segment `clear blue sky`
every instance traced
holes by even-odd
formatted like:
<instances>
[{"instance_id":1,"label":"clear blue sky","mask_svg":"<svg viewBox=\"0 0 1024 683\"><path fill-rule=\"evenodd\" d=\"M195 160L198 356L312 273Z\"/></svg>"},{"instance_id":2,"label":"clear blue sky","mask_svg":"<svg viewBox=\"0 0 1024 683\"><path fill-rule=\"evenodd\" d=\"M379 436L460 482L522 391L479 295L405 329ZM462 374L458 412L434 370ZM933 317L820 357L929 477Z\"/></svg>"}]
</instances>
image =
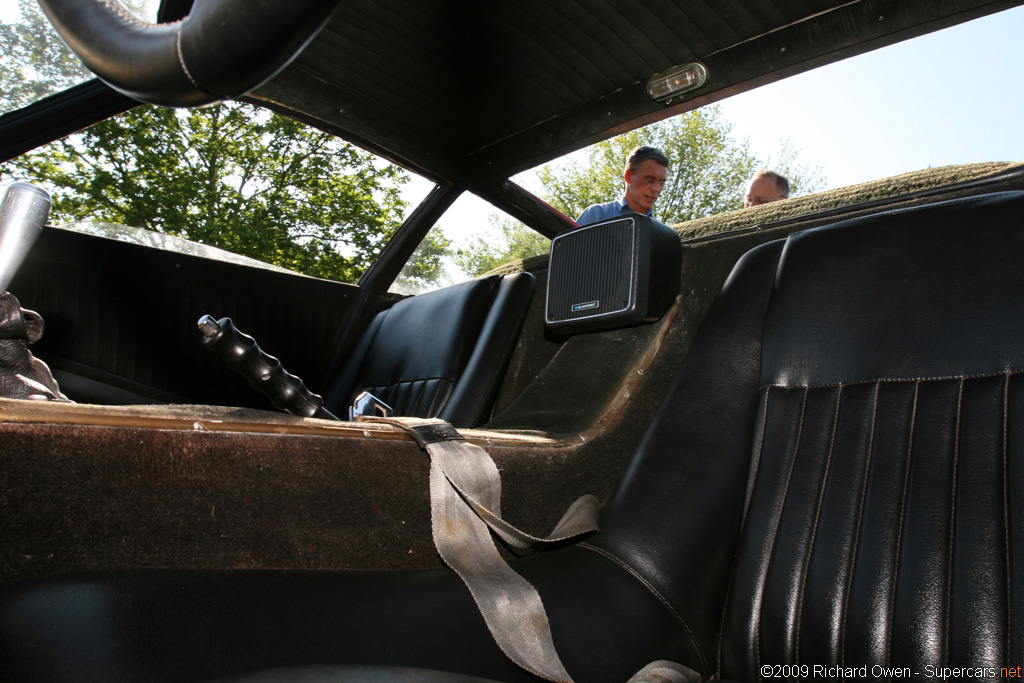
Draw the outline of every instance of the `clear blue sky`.
<instances>
[{"instance_id":1,"label":"clear blue sky","mask_svg":"<svg viewBox=\"0 0 1024 683\"><path fill-rule=\"evenodd\" d=\"M833 64L726 100L721 104L727 118L736 124L735 137L746 138L760 155L777 155L781 140L789 136L802 161L821 167L831 188L935 166L978 161L1024 161L1024 137L1020 131L1020 112L1024 111L1024 91L1021 86L1024 60L1021 38L1024 34L1024 8L1017 8Z\"/></svg>"}]
</instances>

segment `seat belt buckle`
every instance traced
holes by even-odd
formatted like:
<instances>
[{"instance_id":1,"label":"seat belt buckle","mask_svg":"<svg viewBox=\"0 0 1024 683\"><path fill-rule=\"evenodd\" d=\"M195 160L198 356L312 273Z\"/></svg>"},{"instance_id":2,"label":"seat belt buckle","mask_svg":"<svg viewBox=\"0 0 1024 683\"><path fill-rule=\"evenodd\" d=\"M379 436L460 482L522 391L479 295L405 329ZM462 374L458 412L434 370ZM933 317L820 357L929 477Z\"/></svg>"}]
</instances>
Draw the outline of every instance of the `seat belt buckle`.
<instances>
[{"instance_id":1,"label":"seat belt buckle","mask_svg":"<svg viewBox=\"0 0 1024 683\"><path fill-rule=\"evenodd\" d=\"M355 398L352 404L349 408L348 420L353 422L358 421L358 416L390 417L394 417L394 410L381 400L369 392L361 391Z\"/></svg>"}]
</instances>

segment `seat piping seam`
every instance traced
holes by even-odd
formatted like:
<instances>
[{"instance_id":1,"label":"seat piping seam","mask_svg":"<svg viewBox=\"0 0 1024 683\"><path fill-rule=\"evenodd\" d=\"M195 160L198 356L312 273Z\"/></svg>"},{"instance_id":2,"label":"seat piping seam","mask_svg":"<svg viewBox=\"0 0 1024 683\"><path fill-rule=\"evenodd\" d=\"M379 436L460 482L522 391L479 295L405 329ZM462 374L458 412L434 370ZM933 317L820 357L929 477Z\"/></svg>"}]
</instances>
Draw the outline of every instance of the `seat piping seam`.
<instances>
[{"instance_id":1,"label":"seat piping seam","mask_svg":"<svg viewBox=\"0 0 1024 683\"><path fill-rule=\"evenodd\" d=\"M797 611L795 623L796 630L794 648L794 661L800 664L800 639L802 631L801 627L807 580L809 575L811 561L814 554L814 548L818 533L822 509L828 486L830 472L834 456L838 430L839 416L842 405L843 387L839 386L838 391L827 460L822 477L811 535L809 541L807 555L804 561L803 574L800 584L800 592L797 602Z\"/></svg>"},{"instance_id":2,"label":"seat piping seam","mask_svg":"<svg viewBox=\"0 0 1024 683\"><path fill-rule=\"evenodd\" d=\"M664 596L649 582L628 564L614 554L585 542L577 544L578 547L590 550L604 557L619 566L635 579L665 607L685 632L701 661L702 670L710 671L709 663L692 630L681 616Z\"/></svg>"},{"instance_id":3,"label":"seat piping seam","mask_svg":"<svg viewBox=\"0 0 1024 683\"><path fill-rule=\"evenodd\" d=\"M429 404L428 411L428 416L436 416L447 401L447 399L451 396L454 384L454 380L447 383L443 381L438 381ZM442 401L442 390L446 390Z\"/></svg>"},{"instance_id":4,"label":"seat piping seam","mask_svg":"<svg viewBox=\"0 0 1024 683\"><path fill-rule=\"evenodd\" d=\"M773 382L760 385L757 390L766 389L770 387L782 389L812 389L855 386L860 385L879 383L912 382L977 379L1006 376L1024 372L1024 368L1017 368L988 373L960 375L913 377L893 377L858 380L850 382L838 382L815 384L804 383L784 384Z\"/></svg>"},{"instance_id":5,"label":"seat piping seam","mask_svg":"<svg viewBox=\"0 0 1024 683\"><path fill-rule=\"evenodd\" d=\"M752 471L750 475L746 497L740 525L739 538L742 539L743 531L746 527L750 504L764 448L764 439L767 429L767 418L771 387L766 387L761 422L761 437L758 443L758 448L756 453L752 455ZM722 660L722 653L724 642L725 625L727 618L729 605L734 585L736 564L739 553L738 545L731 565L734 569L730 573L719 630L716 667L717 673L721 674Z\"/></svg>"},{"instance_id":6,"label":"seat piping seam","mask_svg":"<svg viewBox=\"0 0 1024 683\"><path fill-rule=\"evenodd\" d=\"M957 408L956 427L953 439L954 451L951 477L949 554L947 566L945 612L945 624L944 633L951 634L953 581L954 573L954 560L956 536L957 504L957 497L959 485L960 439L962 430L964 381L962 380L959 387ZM944 664L948 665L949 647L948 639L944 638L942 643L943 653L942 659Z\"/></svg>"},{"instance_id":7,"label":"seat piping seam","mask_svg":"<svg viewBox=\"0 0 1024 683\"><path fill-rule=\"evenodd\" d=\"M838 636L839 642L839 665L845 665L846 630L850 611L850 602L855 571L859 554L859 545L863 529L864 517L868 489L874 452L878 413L878 406L880 390L880 385L876 382L872 410L871 432L868 442L866 459L862 486L858 504L858 517L853 541L851 547L850 565L847 573L841 618Z\"/></svg>"},{"instance_id":8,"label":"seat piping seam","mask_svg":"<svg viewBox=\"0 0 1024 683\"><path fill-rule=\"evenodd\" d=\"M895 547L895 553L892 589L889 600L889 616L891 620L895 612L896 596L899 584L900 559L902 555L902 547L906 517L907 498L909 494L910 478L913 461L914 443L919 398L920 382L915 386L909 430L909 438L907 450L907 460L905 471L899 518L899 527ZM892 651L893 629L888 629L887 648L887 664L892 665Z\"/></svg>"},{"instance_id":9,"label":"seat piping seam","mask_svg":"<svg viewBox=\"0 0 1024 683\"><path fill-rule=\"evenodd\" d=\"M800 444L803 434L809 390L805 388L802 403L800 419L785 488L781 497L781 504L775 522L775 528L772 536L771 547L767 555L763 572L761 572L757 610L758 610L757 618L758 624L763 623L763 611L767 578L772 564L782 518L785 512L786 504L800 450ZM762 664L761 641L761 630L759 625L756 634L757 667L759 670Z\"/></svg>"},{"instance_id":10,"label":"seat piping seam","mask_svg":"<svg viewBox=\"0 0 1024 683\"><path fill-rule=\"evenodd\" d=\"M428 377L409 380L403 380L383 385L378 385L387 388L396 387L423 382L442 380L447 380L453 382L457 380L450 376L437 376L435 377ZM366 386L376 386L366 383L362 383Z\"/></svg>"},{"instance_id":11,"label":"seat piping seam","mask_svg":"<svg viewBox=\"0 0 1024 683\"><path fill-rule=\"evenodd\" d=\"M765 397L763 411L763 418L761 421L761 432L758 444L757 452L752 458L751 471L748 477L748 483L744 501L743 511L741 517L742 522L740 527L744 526L748 515L750 506L763 452L767 429L767 421L768 407L770 395L770 387L765 389Z\"/></svg>"}]
</instances>

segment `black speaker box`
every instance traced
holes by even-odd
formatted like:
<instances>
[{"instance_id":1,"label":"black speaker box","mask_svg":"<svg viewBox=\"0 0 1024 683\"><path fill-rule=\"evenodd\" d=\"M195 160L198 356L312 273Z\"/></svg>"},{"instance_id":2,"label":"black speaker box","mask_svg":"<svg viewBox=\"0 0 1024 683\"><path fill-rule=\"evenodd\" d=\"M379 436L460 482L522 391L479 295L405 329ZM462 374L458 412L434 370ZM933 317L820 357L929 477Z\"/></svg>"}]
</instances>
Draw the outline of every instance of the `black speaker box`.
<instances>
[{"instance_id":1,"label":"black speaker box","mask_svg":"<svg viewBox=\"0 0 1024 683\"><path fill-rule=\"evenodd\" d=\"M551 242L544 323L551 332L561 334L595 331L656 321L668 310L678 293L680 281L681 247L679 235L669 227L642 214L626 214L621 217L571 229L556 235Z\"/></svg>"}]
</instances>

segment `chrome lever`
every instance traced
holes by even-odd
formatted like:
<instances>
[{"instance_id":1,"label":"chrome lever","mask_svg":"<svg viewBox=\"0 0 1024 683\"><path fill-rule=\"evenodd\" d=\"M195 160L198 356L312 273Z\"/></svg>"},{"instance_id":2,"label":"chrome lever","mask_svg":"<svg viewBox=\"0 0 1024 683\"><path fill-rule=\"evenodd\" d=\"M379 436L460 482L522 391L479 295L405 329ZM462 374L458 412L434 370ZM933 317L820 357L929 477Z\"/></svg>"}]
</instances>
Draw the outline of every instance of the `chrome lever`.
<instances>
[{"instance_id":1,"label":"chrome lever","mask_svg":"<svg viewBox=\"0 0 1024 683\"><path fill-rule=\"evenodd\" d=\"M349 409L349 421L357 422L358 416L391 417L395 416L392 408L375 396L365 391L361 391L355 398Z\"/></svg>"}]
</instances>

